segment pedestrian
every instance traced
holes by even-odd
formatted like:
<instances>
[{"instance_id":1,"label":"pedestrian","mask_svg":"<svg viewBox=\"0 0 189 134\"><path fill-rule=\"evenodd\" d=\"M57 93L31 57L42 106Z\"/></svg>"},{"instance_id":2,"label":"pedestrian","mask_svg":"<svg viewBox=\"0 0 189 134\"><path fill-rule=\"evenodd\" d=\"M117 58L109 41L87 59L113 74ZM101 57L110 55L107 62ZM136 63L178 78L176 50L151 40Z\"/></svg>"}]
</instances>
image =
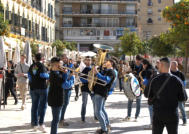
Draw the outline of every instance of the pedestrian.
<instances>
[{"instance_id":1,"label":"pedestrian","mask_svg":"<svg viewBox=\"0 0 189 134\"><path fill-rule=\"evenodd\" d=\"M187 96L183 83L179 78L174 75L170 75L170 60L166 57L161 59L160 58L159 70L160 74L153 78L146 87L144 93L145 97L148 97L148 101L153 105L153 120L152 133L155 134L162 134L163 132L164 127L166 127L168 132L168 134L178 134L178 124L179 120L178 109L178 102L182 100L182 102L187 100Z\"/></svg>"},{"instance_id":2,"label":"pedestrian","mask_svg":"<svg viewBox=\"0 0 189 134\"><path fill-rule=\"evenodd\" d=\"M75 96L75 100L76 102L79 98L79 94L80 84L79 74L76 74L75 77L75 81L74 85L75 93L76 94ZM81 61L76 61L74 64L74 69L77 70L78 70L79 66Z\"/></svg>"},{"instance_id":3,"label":"pedestrian","mask_svg":"<svg viewBox=\"0 0 189 134\"><path fill-rule=\"evenodd\" d=\"M47 97L48 93L47 84L47 79L49 79L49 75L46 68L42 62L44 59L44 58L43 54L39 53L38 52L35 56L35 63L34 63L30 66L28 74L29 80L30 89L30 93L32 101L31 114L31 124L33 127L36 132L38 129L43 132L46 132L45 128L44 121L47 105Z\"/></svg>"},{"instance_id":4,"label":"pedestrian","mask_svg":"<svg viewBox=\"0 0 189 134\"><path fill-rule=\"evenodd\" d=\"M123 80L124 76L123 71L124 73L124 67L123 60L120 60L118 68L118 73L119 81L119 85L120 93L123 89Z\"/></svg>"},{"instance_id":5,"label":"pedestrian","mask_svg":"<svg viewBox=\"0 0 189 134\"><path fill-rule=\"evenodd\" d=\"M130 67L131 71L138 80L140 84L141 87L141 82L140 82L141 80L139 76L139 74L143 69L142 62L143 58L139 55L137 55L136 58L135 62L132 62L134 63L130 65ZM135 121L137 121L138 116L139 118L141 103L141 99L142 91L140 95L140 97L139 95L136 99L136 110L135 117ZM128 108L127 115L124 120L125 121L130 121L132 109L133 100L129 99L128 102Z\"/></svg>"},{"instance_id":6,"label":"pedestrian","mask_svg":"<svg viewBox=\"0 0 189 134\"><path fill-rule=\"evenodd\" d=\"M60 58L56 57L53 57L51 60L51 65L50 76L49 80L50 84L48 96L48 104L51 108L52 112L52 116L53 118L51 124L51 134L57 134L57 130L61 115L61 112L63 104L63 91L62 84L64 80L63 77L63 73L60 69Z\"/></svg>"},{"instance_id":7,"label":"pedestrian","mask_svg":"<svg viewBox=\"0 0 189 134\"><path fill-rule=\"evenodd\" d=\"M184 85L185 88L186 86L185 77L183 73L180 71L179 72L178 66L178 62L176 61L172 61L171 64L171 73L179 78L180 78ZM183 125L184 126L188 125L187 124L187 117L184 105L184 102L180 101L179 100L178 106L180 107L178 107L180 110L182 115Z\"/></svg>"},{"instance_id":8,"label":"pedestrian","mask_svg":"<svg viewBox=\"0 0 189 134\"><path fill-rule=\"evenodd\" d=\"M105 110L105 100L107 99L108 93L114 82L116 76L115 75L115 71L114 73L113 67L115 66L115 62L111 59L110 59L106 61L105 66L106 69L104 70L100 70L99 73L95 67L94 70L98 79L100 79L106 81L106 86L104 86L97 83L102 83L101 81L97 80L97 82L93 88L94 90L94 94L95 114L97 118L100 123L101 129L98 129L96 132L96 133L101 134L107 134L109 133L108 128L110 128L110 122L106 111Z\"/></svg>"},{"instance_id":9,"label":"pedestrian","mask_svg":"<svg viewBox=\"0 0 189 134\"><path fill-rule=\"evenodd\" d=\"M26 102L25 104L26 100L28 87L28 74L29 66L25 61L26 57L27 56L23 54L21 55L21 59L20 63L18 63L15 69L15 75L17 79L17 85L20 92L20 94L22 101L21 109L24 110L26 107Z\"/></svg>"},{"instance_id":10,"label":"pedestrian","mask_svg":"<svg viewBox=\"0 0 189 134\"><path fill-rule=\"evenodd\" d=\"M14 78L15 80L14 73L14 63L12 61L8 61L7 66L8 66L6 71L5 74L5 94L4 103L2 104L7 105L7 100L9 93L10 90L11 94L14 98L15 102L14 104L17 105L18 101L18 99L17 99L14 87Z\"/></svg>"}]
</instances>

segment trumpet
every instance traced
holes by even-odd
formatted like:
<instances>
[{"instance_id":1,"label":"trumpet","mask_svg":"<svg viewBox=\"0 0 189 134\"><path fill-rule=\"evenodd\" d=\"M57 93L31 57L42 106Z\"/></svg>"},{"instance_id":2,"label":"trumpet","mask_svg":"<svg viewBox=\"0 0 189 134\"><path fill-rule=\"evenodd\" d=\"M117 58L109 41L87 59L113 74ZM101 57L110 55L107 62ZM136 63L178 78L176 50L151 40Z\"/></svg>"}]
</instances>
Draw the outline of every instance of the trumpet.
<instances>
[{"instance_id":1,"label":"trumpet","mask_svg":"<svg viewBox=\"0 0 189 134\"><path fill-rule=\"evenodd\" d=\"M68 70L75 73L76 75L77 73L79 77L88 81L89 83L91 81L93 77L89 75L85 74L81 72L80 73L78 67L77 69L73 69L68 67L62 66L59 67L60 71L66 72L64 71L67 70ZM103 83L96 82L96 84L103 85L101 86L106 86L107 84L107 82L103 80L99 79L96 79L101 82ZM88 77L88 79L83 77L86 76Z\"/></svg>"}]
</instances>

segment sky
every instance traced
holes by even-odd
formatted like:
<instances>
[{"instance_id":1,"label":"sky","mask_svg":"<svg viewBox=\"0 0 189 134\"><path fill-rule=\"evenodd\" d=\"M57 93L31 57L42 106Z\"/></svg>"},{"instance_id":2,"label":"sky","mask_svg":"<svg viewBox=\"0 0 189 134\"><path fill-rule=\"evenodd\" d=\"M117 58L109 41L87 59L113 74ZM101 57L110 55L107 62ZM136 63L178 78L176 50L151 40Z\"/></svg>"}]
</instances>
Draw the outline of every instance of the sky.
<instances>
[{"instance_id":1,"label":"sky","mask_svg":"<svg viewBox=\"0 0 189 134\"><path fill-rule=\"evenodd\" d=\"M181 0L175 0L175 2L179 2Z\"/></svg>"}]
</instances>

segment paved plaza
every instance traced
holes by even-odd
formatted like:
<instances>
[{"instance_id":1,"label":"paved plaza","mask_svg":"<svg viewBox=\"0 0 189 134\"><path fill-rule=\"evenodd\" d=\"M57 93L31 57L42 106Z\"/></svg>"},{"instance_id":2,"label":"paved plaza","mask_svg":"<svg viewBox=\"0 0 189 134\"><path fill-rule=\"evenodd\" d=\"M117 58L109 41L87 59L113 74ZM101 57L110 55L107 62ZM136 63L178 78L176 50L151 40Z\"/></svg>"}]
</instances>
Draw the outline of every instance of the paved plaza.
<instances>
[{"instance_id":1,"label":"paved plaza","mask_svg":"<svg viewBox=\"0 0 189 134\"><path fill-rule=\"evenodd\" d=\"M111 134L151 134L151 130L147 129L150 122L148 109L146 100L143 96L141 107L140 117L137 122L134 122L134 118L129 122L124 122L123 119L127 113L127 98L123 93L116 90L113 95L108 98L106 105L107 112L109 116L111 122L112 128ZM5 109L2 108L0 112L0 134L40 134L40 131L36 132L33 131L30 125L31 104L31 100L28 95L27 105L27 109L22 112L20 108L21 104L21 99L18 105L14 105L13 97L9 97L8 104ZM97 128L99 128L99 123L93 120L93 112L92 103L90 99L88 103L86 123L82 123L80 118L81 108L81 96L78 101L74 101L75 93L73 89L71 100L66 113L65 117L68 122L70 126L62 128L61 126L58 130L58 133L63 134L94 134ZM50 107L48 107L45 119L45 124L47 128L48 134L50 131L50 125L52 118L51 111ZM189 126L182 126L182 120L180 120L179 130L179 134L189 134ZM186 109L189 117L189 102L186 103ZM132 117L134 117L135 111L135 104L132 113ZM164 134L168 133L165 130ZM189 89L187 92L189 93Z\"/></svg>"}]
</instances>

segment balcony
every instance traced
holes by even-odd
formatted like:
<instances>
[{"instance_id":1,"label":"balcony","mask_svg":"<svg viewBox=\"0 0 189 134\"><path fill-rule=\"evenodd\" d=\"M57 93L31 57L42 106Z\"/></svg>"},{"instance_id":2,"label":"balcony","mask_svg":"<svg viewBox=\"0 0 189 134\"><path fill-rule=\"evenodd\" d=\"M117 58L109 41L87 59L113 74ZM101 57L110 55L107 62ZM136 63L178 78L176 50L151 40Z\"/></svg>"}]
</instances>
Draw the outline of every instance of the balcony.
<instances>
[{"instance_id":1,"label":"balcony","mask_svg":"<svg viewBox=\"0 0 189 134\"><path fill-rule=\"evenodd\" d=\"M81 16L80 15L88 16L92 16L96 15L94 16L105 15L119 15L123 16L128 15L137 15L137 10L128 10L121 12L117 10L102 10L104 9L100 10L101 9L97 10L82 10L81 8L80 12L71 11L67 11L63 10L63 14L61 15L67 16L71 16L69 15L74 16L79 16L77 15Z\"/></svg>"},{"instance_id":2,"label":"balcony","mask_svg":"<svg viewBox=\"0 0 189 134\"><path fill-rule=\"evenodd\" d=\"M132 2L137 3L138 3L138 0L59 0L59 2L68 3L134 3Z\"/></svg>"}]
</instances>

